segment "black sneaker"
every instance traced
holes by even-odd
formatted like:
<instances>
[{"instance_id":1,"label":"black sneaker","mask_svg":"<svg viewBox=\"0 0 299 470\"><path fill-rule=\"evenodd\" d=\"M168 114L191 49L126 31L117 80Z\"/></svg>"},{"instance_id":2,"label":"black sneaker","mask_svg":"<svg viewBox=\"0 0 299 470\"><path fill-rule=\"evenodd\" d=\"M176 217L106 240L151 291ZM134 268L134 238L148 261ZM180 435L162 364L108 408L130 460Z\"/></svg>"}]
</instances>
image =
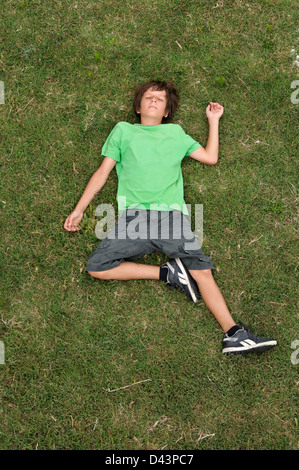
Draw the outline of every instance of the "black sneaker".
<instances>
[{"instance_id":1,"label":"black sneaker","mask_svg":"<svg viewBox=\"0 0 299 470\"><path fill-rule=\"evenodd\" d=\"M180 288L186 295L190 297L193 302L198 302L200 295L197 284L193 278L192 278L187 269L179 258L176 258L166 263L163 267L168 269L166 285L171 288Z\"/></svg>"},{"instance_id":2,"label":"black sneaker","mask_svg":"<svg viewBox=\"0 0 299 470\"><path fill-rule=\"evenodd\" d=\"M277 340L259 337L253 334L244 324L240 323L240 328L234 335L229 337L227 334L224 335L223 340L223 347L222 351L224 354L231 353L262 352L272 348L277 344Z\"/></svg>"}]
</instances>

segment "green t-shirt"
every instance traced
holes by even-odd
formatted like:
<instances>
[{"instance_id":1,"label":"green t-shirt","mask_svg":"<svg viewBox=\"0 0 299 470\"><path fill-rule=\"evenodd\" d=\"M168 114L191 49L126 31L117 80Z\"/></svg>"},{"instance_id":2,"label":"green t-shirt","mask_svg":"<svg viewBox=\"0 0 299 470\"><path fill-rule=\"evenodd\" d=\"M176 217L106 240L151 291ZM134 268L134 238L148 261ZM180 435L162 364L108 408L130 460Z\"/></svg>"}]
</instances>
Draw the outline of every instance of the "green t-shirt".
<instances>
[{"instance_id":1,"label":"green t-shirt","mask_svg":"<svg viewBox=\"0 0 299 470\"><path fill-rule=\"evenodd\" d=\"M119 122L110 133L102 149L102 156L107 156L117 161L116 168L118 179L118 186L117 197L119 213L128 208L159 210L180 210L186 214L187 210L184 199L183 180L181 168L181 162L183 158L191 153L201 146L198 142L184 132L180 125L174 124L147 125Z\"/></svg>"}]
</instances>

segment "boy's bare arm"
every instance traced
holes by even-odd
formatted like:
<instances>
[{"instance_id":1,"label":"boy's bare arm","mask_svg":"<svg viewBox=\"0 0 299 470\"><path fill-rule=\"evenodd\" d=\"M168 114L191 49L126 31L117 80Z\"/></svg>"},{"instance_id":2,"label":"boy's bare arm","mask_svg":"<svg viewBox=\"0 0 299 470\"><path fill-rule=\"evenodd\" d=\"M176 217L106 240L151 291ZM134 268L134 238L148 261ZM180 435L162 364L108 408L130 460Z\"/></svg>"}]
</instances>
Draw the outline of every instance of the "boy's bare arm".
<instances>
[{"instance_id":1,"label":"boy's bare arm","mask_svg":"<svg viewBox=\"0 0 299 470\"><path fill-rule=\"evenodd\" d=\"M100 167L98 168L89 181L79 201L74 210L66 219L64 225L64 229L71 231L75 231L80 230L78 226L83 217L84 212L92 200L104 185L106 182L110 173L114 167L116 163L116 161L108 157L105 157Z\"/></svg>"},{"instance_id":2,"label":"boy's bare arm","mask_svg":"<svg viewBox=\"0 0 299 470\"><path fill-rule=\"evenodd\" d=\"M206 109L206 115L208 119L209 125L209 134L207 143L205 148L201 147L196 150L189 155L190 157L203 163L211 165L215 165L218 160L219 138L219 121L225 109L220 104L211 102Z\"/></svg>"}]
</instances>

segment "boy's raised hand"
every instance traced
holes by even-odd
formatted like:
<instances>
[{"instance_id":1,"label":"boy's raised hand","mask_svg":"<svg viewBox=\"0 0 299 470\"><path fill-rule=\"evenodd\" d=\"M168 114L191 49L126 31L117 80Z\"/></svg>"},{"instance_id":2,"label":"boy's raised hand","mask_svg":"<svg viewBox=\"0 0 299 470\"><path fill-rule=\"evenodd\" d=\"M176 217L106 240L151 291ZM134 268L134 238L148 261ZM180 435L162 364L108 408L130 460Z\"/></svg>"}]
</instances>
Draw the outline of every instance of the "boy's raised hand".
<instances>
[{"instance_id":1,"label":"boy's raised hand","mask_svg":"<svg viewBox=\"0 0 299 470\"><path fill-rule=\"evenodd\" d=\"M221 119L219 118L223 115L224 109L225 108L218 103L216 103L210 102L206 109L206 115L208 119L208 120L213 119Z\"/></svg>"},{"instance_id":2,"label":"boy's raised hand","mask_svg":"<svg viewBox=\"0 0 299 470\"><path fill-rule=\"evenodd\" d=\"M66 219L64 225L64 229L66 229L68 231L78 231L80 228L78 226L83 217L84 213L79 211L74 210Z\"/></svg>"}]
</instances>

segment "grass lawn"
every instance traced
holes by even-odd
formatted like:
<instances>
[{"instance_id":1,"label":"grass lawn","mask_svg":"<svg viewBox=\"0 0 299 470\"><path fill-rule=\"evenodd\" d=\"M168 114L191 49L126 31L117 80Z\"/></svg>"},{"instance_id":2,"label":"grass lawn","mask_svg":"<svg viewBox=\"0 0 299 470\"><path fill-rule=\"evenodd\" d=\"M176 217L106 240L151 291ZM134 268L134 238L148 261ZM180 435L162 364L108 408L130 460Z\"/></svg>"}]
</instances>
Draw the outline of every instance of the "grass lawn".
<instances>
[{"instance_id":1,"label":"grass lawn","mask_svg":"<svg viewBox=\"0 0 299 470\"><path fill-rule=\"evenodd\" d=\"M299 76L294 59L299 52L298 9L292 0L159 0L145 1L7 0L2 10L2 30L0 46L0 80L4 83L5 103L0 105L1 145L1 259L0 340L6 351L1 370L0 449L90 449L243 450L298 449L298 359L292 345L299 339L297 301L297 245L298 105L291 100L292 84ZM107 135L118 121L136 122L131 105L135 85L151 79L172 80L178 87L182 102L174 121L205 147L208 131L205 109L210 100L225 106L220 123L220 151L218 165L208 167L186 157L182 163L186 203L204 206L203 251L214 260L216 280L235 319L241 320L257 334L276 338L279 346L261 355L223 357L221 350L222 331L202 301L195 305L182 294L154 281L97 281L84 272L86 260L99 243L95 235L95 207L102 202L115 204L117 177L115 171L87 210L81 232L70 233L63 230L63 222L75 206L88 181L101 162L100 152ZM159 253L142 258L143 263L160 264L167 258Z\"/></svg>"}]
</instances>

